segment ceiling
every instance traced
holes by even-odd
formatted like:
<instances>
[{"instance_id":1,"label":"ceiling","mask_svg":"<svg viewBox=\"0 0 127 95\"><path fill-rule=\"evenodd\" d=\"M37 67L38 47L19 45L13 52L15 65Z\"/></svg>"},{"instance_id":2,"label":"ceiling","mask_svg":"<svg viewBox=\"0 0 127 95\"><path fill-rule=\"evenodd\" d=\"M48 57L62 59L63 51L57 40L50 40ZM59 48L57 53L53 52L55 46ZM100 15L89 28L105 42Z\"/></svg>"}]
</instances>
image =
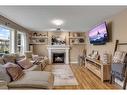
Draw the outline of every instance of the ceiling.
<instances>
[{"instance_id":1,"label":"ceiling","mask_svg":"<svg viewBox=\"0 0 127 95\"><path fill-rule=\"evenodd\" d=\"M101 23L105 19L112 16L121 11L127 8L126 6L0 6L0 14L4 16L22 26L32 31L48 31L57 27L50 22L54 19L60 19L64 21L64 24L60 27L64 30L78 32L83 32L87 31L92 27L97 24Z\"/></svg>"}]
</instances>

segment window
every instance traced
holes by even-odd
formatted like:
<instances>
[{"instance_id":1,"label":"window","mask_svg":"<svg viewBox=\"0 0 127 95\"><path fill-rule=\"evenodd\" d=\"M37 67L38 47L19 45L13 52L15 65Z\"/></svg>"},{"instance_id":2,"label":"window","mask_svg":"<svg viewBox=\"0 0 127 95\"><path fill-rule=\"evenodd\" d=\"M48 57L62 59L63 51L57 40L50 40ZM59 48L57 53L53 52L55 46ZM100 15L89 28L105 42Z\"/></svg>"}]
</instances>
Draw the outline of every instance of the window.
<instances>
[{"instance_id":1,"label":"window","mask_svg":"<svg viewBox=\"0 0 127 95\"><path fill-rule=\"evenodd\" d=\"M26 34L22 32L20 32L18 30L17 35L17 53L22 54L23 54L26 49Z\"/></svg>"},{"instance_id":2,"label":"window","mask_svg":"<svg viewBox=\"0 0 127 95\"><path fill-rule=\"evenodd\" d=\"M10 51L10 40L11 30L2 26L0 26L0 56L1 56L6 53L9 53Z\"/></svg>"},{"instance_id":3,"label":"window","mask_svg":"<svg viewBox=\"0 0 127 95\"><path fill-rule=\"evenodd\" d=\"M1 25L0 26L0 56L4 55L2 54L11 53L16 53L23 54L25 50L26 52L27 48L27 43L26 45L27 41L26 43L27 38L27 36L26 38L27 33L18 31L14 29Z\"/></svg>"}]
</instances>

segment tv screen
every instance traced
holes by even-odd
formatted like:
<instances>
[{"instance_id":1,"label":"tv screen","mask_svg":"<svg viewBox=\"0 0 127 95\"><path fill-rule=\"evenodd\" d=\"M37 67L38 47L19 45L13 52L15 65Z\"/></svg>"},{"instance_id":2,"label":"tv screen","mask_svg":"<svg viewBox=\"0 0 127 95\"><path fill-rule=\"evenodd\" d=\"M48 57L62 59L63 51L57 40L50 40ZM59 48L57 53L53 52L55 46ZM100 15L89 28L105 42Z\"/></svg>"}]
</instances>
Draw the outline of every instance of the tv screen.
<instances>
[{"instance_id":1,"label":"tv screen","mask_svg":"<svg viewBox=\"0 0 127 95\"><path fill-rule=\"evenodd\" d=\"M91 44L97 44L95 45L104 44L107 42L108 38L106 24L106 22L102 23L91 30L89 32L89 39Z\"/></svg>"}]
</instances>

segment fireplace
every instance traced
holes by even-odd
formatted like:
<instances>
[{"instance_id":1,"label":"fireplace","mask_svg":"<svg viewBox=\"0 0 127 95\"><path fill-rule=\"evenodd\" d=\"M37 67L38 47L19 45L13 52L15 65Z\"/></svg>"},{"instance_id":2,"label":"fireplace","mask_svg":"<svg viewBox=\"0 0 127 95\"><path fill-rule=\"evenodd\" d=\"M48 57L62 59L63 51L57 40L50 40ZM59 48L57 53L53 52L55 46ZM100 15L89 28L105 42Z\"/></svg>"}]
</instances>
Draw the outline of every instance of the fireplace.
<instances>
[{"instance_id":1,"label":"fireplace","mask_svg":"<svg viewBox=\"0 0 127 95\"><path fill-rule=\"evenodd\" d=\"M70 49L69 45L49 45L47 49L48 49L48 50L49 64L56 63L62 63L69 64L69 49ZM56 59L56 60L55 61L55 59ZM55 62L56 61L58 62Z\"/></svg>"},{"instance_id":2,"label":"fireplace","mask_svg":"<svg viewBox=\"0 0 127 95\"><path fill-rule=\"evenodd\" d=\"M53 53L53 63L66 63L64 62L65 58L65 54L63 53Z\"/></svg>"}]
</instances>

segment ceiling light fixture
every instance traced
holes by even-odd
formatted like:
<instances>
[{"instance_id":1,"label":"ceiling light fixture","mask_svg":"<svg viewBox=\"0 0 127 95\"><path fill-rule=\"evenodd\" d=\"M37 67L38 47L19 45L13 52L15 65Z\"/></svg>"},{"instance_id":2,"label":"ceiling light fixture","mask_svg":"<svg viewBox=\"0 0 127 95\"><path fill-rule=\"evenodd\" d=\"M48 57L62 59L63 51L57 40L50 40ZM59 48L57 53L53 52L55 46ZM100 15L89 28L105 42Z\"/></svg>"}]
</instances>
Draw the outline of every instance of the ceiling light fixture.
<instances>
[{"instance_id":1,"label":"ceiling light fixture","mask_svg":"<svg viewBox=\"0 0 127 95\"><path fill-rule=\"evenodd\" d=\"M58 26L62 25L64 23L63 20L57 19L53 20L52 19L52 23Z\"/></svg>"}]
</instances>

